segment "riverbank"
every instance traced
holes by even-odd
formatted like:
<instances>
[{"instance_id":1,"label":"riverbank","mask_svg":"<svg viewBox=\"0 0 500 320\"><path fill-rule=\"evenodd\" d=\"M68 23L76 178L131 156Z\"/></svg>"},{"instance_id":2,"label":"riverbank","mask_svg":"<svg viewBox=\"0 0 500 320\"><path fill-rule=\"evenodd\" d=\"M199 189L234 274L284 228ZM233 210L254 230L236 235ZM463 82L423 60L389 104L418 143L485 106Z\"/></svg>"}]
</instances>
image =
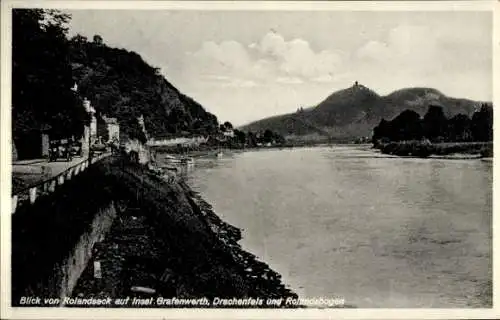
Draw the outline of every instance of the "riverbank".
<instances>
[{"instance_id":1,"label":"riverbank","mask_svg":"<svg viewBox=\"0 0 500 320\"><path fill-rule=\"evenodd\" d=\"M218 153L232 152L230 153L247 151L270 150L278 150L299 148L318 147L342 144L340 145L368 145L370 144L347 141L321 141L319 142L289 142L281 144L253 146L252 147L248 146L207 146L209 145L193 147L173 146L154 146L149 148L155 153L182 154L182 155L196 158L201 157L215 157Z\"/></svg>"},{"instance_id":2,"label":"riverbank","mask_svg":"<svg viewBox=\"0 0 500 320\"><path fill-rule=\"evenodd\" d=\"M158 303L159 299L206 299L202 307L268 307L297 307L293 305L267 305L267 299L297 299L296 295L281 282L281 276L269 268L268 264L258 261L254 255L243 250L237 242L242 238L240 230L222 221L213 211L212 207L182 182L168 183L142 166L108 162L100 170L106 177L107 188L112 188L118 215L105 238L96 244L93 256L74 289L72 296L84 298L130 298L128 303L110 307L201 307L189 304L173 305ZM132 305L133 298L142 298L150 302L143 305ZM246 303L244 298L254 298L255 305L237 305Z\"/></svg>"},{"instance_id":3,"label":"riverbank","mask_svg":"<svg viewBox=\"0 0 500 320\"><path fill-rule=\"evenodd\" d=\"M493 156L493 142L467 142L445 143L434 143L418 141L402 141L400 142L378 143L374 145L374 148L379 149L382 153L391 155L417 157L425 158L433 156L433 157L457 159L489 158Z\"/></svg>"}]
</instances>

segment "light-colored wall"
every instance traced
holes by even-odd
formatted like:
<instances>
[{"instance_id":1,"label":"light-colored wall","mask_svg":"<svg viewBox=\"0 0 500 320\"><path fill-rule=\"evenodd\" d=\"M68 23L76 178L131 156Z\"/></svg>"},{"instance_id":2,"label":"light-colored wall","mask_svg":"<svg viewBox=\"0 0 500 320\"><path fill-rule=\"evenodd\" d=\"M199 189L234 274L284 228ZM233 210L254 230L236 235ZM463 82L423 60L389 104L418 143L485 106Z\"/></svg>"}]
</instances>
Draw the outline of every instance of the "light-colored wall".
<instances>
[{"instance_id":1,"label":"light-colored wall","mask_svg":"<svg viewBox=\"0 0 500 320\"><path fill-rule=\"evenodd\" d=\"M109 137L109 141L111 141L115 138L119 140L120 136L119 133L120 133L119 129L119 125L117 124L107 124L108 133Z\"/></svg>"},{"instance_id":2,"label":"light-colored wall","mask_svg":"<svg viewBox=\"0 0 500 320\"><path fill-rule=\"evenodd\" d=\"M81 140L82 144L82 150L83 154L88 154L89 152L89 126L85 126L84 129L84 133Z\"/></svg>"},{"instance_id":3,"label":"light-colored wall","mask_svg":"<svg viewBox=\"0 0 500 320\"><path fill-rule=\"evenodd\" d=\"M140 164L146 164L151 161L151 155L148 147L144 145L139 141L136 139L131 139L133 140L128 140L125 144L125 149L127 153L134 151L138 153L139 159L138 159Z\"/></svg>"},{"instance_id":4,"label":"light-colored wall","mask_svg":"<svg viewBox=\"0 0 500 320\"><path fill-rule=\"evenodd\" d=\"M59 268L62 269L62 280L60 283L60 290L59 294L61 301L65 297L70 296L78 280L92 256L92 249L97 242L108 232L116 215L115 203L111 202L109 207L102 209L98 212L96 214L91 225L91 229L87 233L82 234L79 241Z\"/></svg>"},{"instance_id":5,"label":"light-colored wall","mask_svg":"<svg viewBox=\"0 0 500 320\"><path fill-rule=\"evenodd\" d=\"M152 146L174 146L178 144L189 145L197 145L201 143L204 143L208 141L208 137L200 137L188 138L178 137L180 138L168 139L163 139L159 140L151 139L147 142L147 145Z\"/></svg>"},{"instance_id":6,"label":"light-colored wall","mask_svg":"<svg viewBox=\"0 0 500 320\"><path fill-rule=\"evenodd\" d=\"M90 126L91 134L92 137L96 137L97 135L97 121L95 116L92 116L91 122Z\"/></svg>"},{"instance_id":7,"label":"light-colored wall","mask_svg":"<svg viewBox=\"0 0 500 320\"><path fill-rule=\"evenodd\" d=\"M45 157L49 155L49 138L48 134L42 134L42 156Z\"/></svg>"}]
</instances>

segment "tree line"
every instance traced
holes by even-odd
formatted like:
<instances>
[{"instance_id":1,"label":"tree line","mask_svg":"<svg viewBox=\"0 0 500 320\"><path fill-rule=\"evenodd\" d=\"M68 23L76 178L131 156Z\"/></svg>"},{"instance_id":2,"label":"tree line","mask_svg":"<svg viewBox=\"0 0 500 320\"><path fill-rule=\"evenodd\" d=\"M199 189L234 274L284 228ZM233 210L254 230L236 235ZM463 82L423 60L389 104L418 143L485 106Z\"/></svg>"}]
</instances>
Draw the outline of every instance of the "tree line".
<instances>
[{"instance_id":1,"label":"tree line","mask_svg":"<svg viewBox=\"0 0 500 320\"><path fill-rule=\"evenodd\" d=\"M428 140L431 142L485 142L493 140L493 108L491 104L482 103L478 111L473 113L472 117L463 114L459 114L449 118L446 117L441 106L431 105L425 115L422 118L417 112L410 110L405 110L393 119L389 121L382 119L378 125L373 130L372 142L376 145L390 142L420 140Z\"/></svg>"},{"instance_id":2,"label":"tree line","mask_svg":"<svg viewBox=\"0 0 500 320\"><path fill-rule=\"evenodd\" d=\"M40 132L50 132L52 136L73 135L80 136L83 132L84 125L88 117L82 105L81 98L71 90L74 82L70 61L69 47L66 35L69 16L53 10L27 9L14 9L12 19L12 137L17 149L18 155L22 158L36 156L39 152L37 145L41 148L40 137Z\"/></svg>"},{"instance_id":3,"label":"tree line","mask_svg":"<svg viewBox=\"0 0 500 320\"><path fill-rule=\"evenodd\" d=\"M280 134L269 129L263 130L256 132L249 131L247 132L237 129L235 129L231 123L227 121L220 125L220 131L223 135L224 132L233 131L233 136L223 140L222 145L226 147L233 148L252 148L264 145L283 145L285 142L285 138ZM216 142L219 144L221 142Z\"/></svg>"}]
</instances>

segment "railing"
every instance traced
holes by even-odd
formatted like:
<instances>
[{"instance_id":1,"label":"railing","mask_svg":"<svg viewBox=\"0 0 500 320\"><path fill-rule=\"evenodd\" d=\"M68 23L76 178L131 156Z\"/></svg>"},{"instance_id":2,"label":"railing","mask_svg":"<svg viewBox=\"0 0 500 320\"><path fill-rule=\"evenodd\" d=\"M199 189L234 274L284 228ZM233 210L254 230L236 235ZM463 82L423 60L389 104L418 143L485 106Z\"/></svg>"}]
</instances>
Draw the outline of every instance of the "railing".
<instances>
[{"instance_id":1,"label":"railing","mask_svg":"<svg viewBox=\"0 0 500 320\"><path fill-rule=\"evenodd\" d=\"M91 159L86 159L77 164L70 167L57 175L45 180L44 180L18 191L12 195L12 204L11 213L14 214L20 205L28 202L32 205L39 198L55 191L56 187L63 185L66 181L71 180L71 178L86 170L90 165L95 163L110 155L109 153L96 154Z\"/></svg>"}]
</instances>

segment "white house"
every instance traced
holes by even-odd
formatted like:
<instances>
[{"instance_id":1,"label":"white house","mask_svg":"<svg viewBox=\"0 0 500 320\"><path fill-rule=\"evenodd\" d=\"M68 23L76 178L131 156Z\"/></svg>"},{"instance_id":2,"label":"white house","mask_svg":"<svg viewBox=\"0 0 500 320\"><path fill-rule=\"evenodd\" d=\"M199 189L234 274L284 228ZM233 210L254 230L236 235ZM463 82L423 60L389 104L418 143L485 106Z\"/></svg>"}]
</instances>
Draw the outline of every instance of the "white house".
<instances>
[{"instance_id":1,"label":"white house","mask_svg":"<svg viewBox=\"0 0 500 320\"><path fill-rule=\"evenodd\" d=\"M103 115L103 119L105 123L108 133L108 142L113 140L120 141L120 129L119 124L117 118L109 117L105 117L107 116Z\"/></svg>"},{"instance_id":2,"label":"white house","mask_svg":"<svg viewBox=\"0 0 500 320\"><path fill-rule=\"evenodd\" d=\"M84 130L84 134L82 138L82 150L84 153L88 153L89 149L89 142L93 142L97 137L97 120L95 116L95 110L91 105L90 101L86 98L84 98L83 105L86 111L90 116L91 117L90 122L90 127L89 125L85 125Z\"/></svg>"},{"instance_id":3,"label":"white house","mask_svg":"<svg viewBox=\"0 0 500 320\"><path fill-rule=\"evenodd\" d=\"M226 138L228 137L233 138L234 136L234 130L232 129L225 129L227 130L223 132L223 134Z\"/></svg>"}]
</instances>

